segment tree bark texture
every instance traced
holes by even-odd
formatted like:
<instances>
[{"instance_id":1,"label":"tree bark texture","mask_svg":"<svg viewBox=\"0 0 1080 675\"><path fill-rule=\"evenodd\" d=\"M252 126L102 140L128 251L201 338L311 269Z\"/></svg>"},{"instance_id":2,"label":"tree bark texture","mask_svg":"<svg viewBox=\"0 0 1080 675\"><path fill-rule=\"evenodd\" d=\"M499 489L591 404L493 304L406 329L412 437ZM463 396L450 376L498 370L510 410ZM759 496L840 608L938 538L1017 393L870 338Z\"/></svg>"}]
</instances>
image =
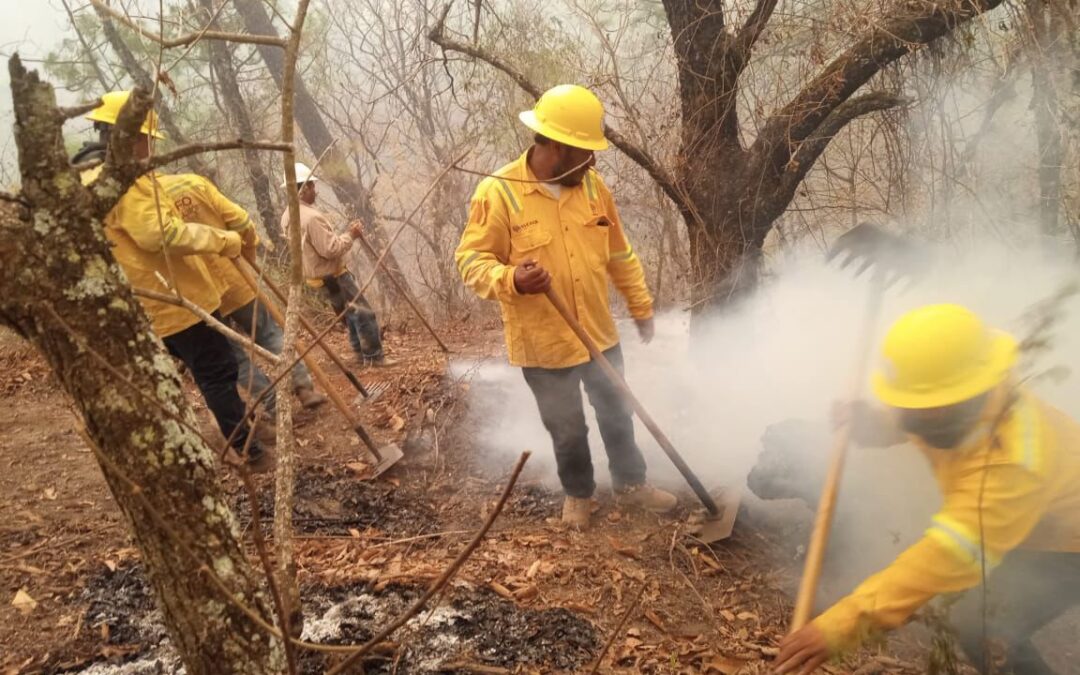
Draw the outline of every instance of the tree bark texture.
<instances>
[{"instance_id":1,"label":"tree bark texture","mask_svg":"<svg viewBox=\"0 0 1080 675\"><path fill-rule=\"evenodd\" d=\"M103 232L102 218L133 181L138 170L113 164L116 157L126 156L130 165L135 134L151 103L148 93L138 88L121 115L110 144L121 146L109 155L101 178L85 188L63 152L60 115L52 87L24 68L16 55L10 63L21 184L20 206L4 203L0 212L0 319L38 347L80 414L113 495L130 524L172 640L190 675L279 672L282 664L280 644L239 607L243 606L269 624L274 622L262 584L241 549L236 523L219 485L215 457L197 432L198 422L184 394L178 373L115 261ZM215 577L228 590L228 597L215 584Z\"/></svg>"},{"instance_id":2,"label":"tree bark texture","mask_svg":"<svg viewBox=\"0 0 1080 675\"><path fill-rule=\"evenodd\" d=\"M377 219L377 215L370 194L350 168L344 153L337 148L332 135L315 101L300 77L295 79L295 119L313 153L323 157L318 172L331 187L350 217L360 218L365 224L365 235L379 251L385 251L389 243ZM261 0L235 0L234 4L249 33L260 35L278 35ZM284 53L274 47L259 44L258 49L280 90L284 74ZM400 287L412 297L410 287L392 251L389 251L383 261L384 273L394 275ZM379 284L385 296L393 303L398 303L400 293L393 283ZM378 259L368 254L373 265Z\"/></svg>"},{"instance_id":3,"label":"tree bark texture","mask_svg":"<svg viewBox=\"0 0 1080 675\"><path fill-rule=\"evenodd\" d=\"M857 93L886 65L943 35L977 15L999 5L1001 0L950 0L942 4L918 0L899 4L895 12L876 21L876 25L810 79L790 101L764 120L756 139L747 148L741 143L737 116L738 80L775 8L774 0L760 0L742 26L727 26L722 0L663 0L677 59L683 130L675 177L688 198L680 207L688 228L693 276L692 301L695 309L721 308L755 286L762 246L775 221L783 214L803 179L830 142L849 122L864 115L903 104L901 97L889 92Z\"/></svg>"},{"instance_id":4,"label":"tree bark texture","mask_svg":"<svg viewBox=\"0 0 1080 675\"><path fill-rule=\"evenodd\" d=\"M238 82L236 69L228 43L218 40L208 40L207 44L211 65L215 73L219 91L231 118L232 123L239 138L252 140L256 138L254 126ZM257 210L267 235L278 249L285 247L285 239L278 226L279 216L273 201L272 186L258 151L250 148L242 152ZM216 9L212 0L199 0L208 18L214 18ZM215 19L210 25L213 30L220 30Z\"/></svg>"},{"instance_id":5,"label":"tree bark texture","mask_svg":"<svg viewBox=\"0 0 1080 675\"><path fill-rule=\"evenodd\" d=\"M1033 89L1032 106L1034 111L1037 149L1039 197L1038 209L1041 228L1044 234L1053 236L1062 234L1066 229L1062 224L1063 186L1066 157L1069 147L1067 131L1070 126L1069 100L1076 94L1070 90L1080 82L1080 64L1076 60L1075 45L1070 44L1069 19L1073 21L1073 31L1077 29L1077 3L1073 0L1029 0L1026 8L1032 27L1031 34L1033 39L1032 78ZM1074 127L1080 120L1072 119L1070 124ZM1069 82L1070 76L1075 77L1077 82ZM1074 103L1072 113L1079 109Z\"/></svg>"}]
</instances>

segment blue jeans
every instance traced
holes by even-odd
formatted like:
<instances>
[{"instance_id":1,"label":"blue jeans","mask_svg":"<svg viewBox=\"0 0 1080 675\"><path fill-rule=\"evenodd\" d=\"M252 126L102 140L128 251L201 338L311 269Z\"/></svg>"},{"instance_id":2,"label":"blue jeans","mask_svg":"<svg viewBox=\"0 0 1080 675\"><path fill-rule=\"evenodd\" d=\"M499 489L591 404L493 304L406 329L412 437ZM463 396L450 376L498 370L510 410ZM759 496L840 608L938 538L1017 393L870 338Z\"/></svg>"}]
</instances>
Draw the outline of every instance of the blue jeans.
<instances>
[{"instance_id":1,"label":"blue jeans","mask_svg":"<svg viewBox=\"0 0 1080 675\"><path fill-rule=\"evenodd\" d=\"M560 482L567 495L579 498L590 498L596 489L581 391L583 387L595 412L600 433L608 458L614 486L620 488L645 483L646 463L636 443L631 409L619 392L593 360L581 365L558 369L527 367L522 369L525 380L534 394L542 421L552 439ZM623 360L620 346L616 345L603 353L617 371L623 373Z\"/></svg>"},{"instance_id":2,"label":"blue jeans","mask_svg":"<svg viewBox=\"0 0 1080 675\"><path fill-rule=\"evenodd\" d=\"M240 334L251 337L254 325L254 343L275 354L280 354L283 348L283 330L272 318L263 304L253 301L229 313L225 320ZM270 380L263 370L251 362L246 349L235 343L230 342L238 365L238 383L241 388L246 390L250 400L254 401L266 389L270 386ZM291 376L293 388L312 387L311 375L301 360L291 371ZM272 413L276 405L276 393L271 389L264 402L265 410Z\"/></svg>"},{"instance_id":3,"label":"blue jeans","mask_svg":"<svg viewBox=\"0 0 1080 675\"><path fill-rule=\"evenodd\" d=\"M351 273L346 272L338 276L327 276L322 279L331 304L337 314L345 313L343 321L348 330L350 342L353 350L364 361L379 361L384 358L380 331L375 313L360 292Z\"/></svg>"}]
</instances>

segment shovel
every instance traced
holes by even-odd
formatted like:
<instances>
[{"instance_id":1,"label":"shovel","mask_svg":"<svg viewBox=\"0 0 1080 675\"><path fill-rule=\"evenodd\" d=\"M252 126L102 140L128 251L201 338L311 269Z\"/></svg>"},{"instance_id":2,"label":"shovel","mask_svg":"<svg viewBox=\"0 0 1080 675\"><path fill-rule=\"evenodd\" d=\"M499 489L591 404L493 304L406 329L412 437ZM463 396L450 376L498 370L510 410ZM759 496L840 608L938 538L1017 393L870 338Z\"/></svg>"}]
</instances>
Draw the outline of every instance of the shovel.
<instances>
[{"instance_id":1,"label":"shovel","mask_svg":"<svg viewBox=\"0 0 1080 675\"><path fill-rule=\"evenodd\" d=\"M926 265L927 253L916 246L867 223L861 223L837 239L827 257L828 261L843 257L840 264L843 269L855 262L859 265L856 276L872 268L871 285L863 318L863 323L855 351L857 359L849 392L849 401L855 401L863 390L872 342L885 290L898 280L919 275ZM816 513L792 620L791 633L804 627L810 620L836 505L840 480L850 441L850 420L835 429L828 470Z\"/></svg>"},{"instance_id":2,"label":"shovel","mask_svg":"<svg viewBox=\"0 0 1080 675\"><path fill-rule=\"evenodd\" d=\"M592 358L625 399L690 486L707 511L707 516L701 520L694 535L697 539L706 544L726 539L731 535L739 503L738 491L725 491L722 510L677 451L671 442L651 417L629 387L622 375L614 368L569 310L562 299L552 287L546 291L547 298L588 350Z\"/></svg>"},{"instance_id":3,"label":"shovel","mask_svg":"<svg viewBox=\"0 0 1080 675\"><path fill-rule=\"evenodd\" d=\"M335 389L323 369L311 356L307 355L302 359L321 389L325 392L344 417L370 453L375 461L374 467L365 478L370 479L378 477L403 458L404 454L397 444L393 444L377 447L353 410ZM278 307L260 291L255 280L240 262L236 267L256 292L259 300L267 309L275 321L284 326L284 317ZM359 386L362 394L369 396L354 376L354 384ZM319 341L326 352L331 353L328 347ZM297 350L303 350L298 343ZM305 323L311 329L310 325Z\"/></svg>"}]
</instances>

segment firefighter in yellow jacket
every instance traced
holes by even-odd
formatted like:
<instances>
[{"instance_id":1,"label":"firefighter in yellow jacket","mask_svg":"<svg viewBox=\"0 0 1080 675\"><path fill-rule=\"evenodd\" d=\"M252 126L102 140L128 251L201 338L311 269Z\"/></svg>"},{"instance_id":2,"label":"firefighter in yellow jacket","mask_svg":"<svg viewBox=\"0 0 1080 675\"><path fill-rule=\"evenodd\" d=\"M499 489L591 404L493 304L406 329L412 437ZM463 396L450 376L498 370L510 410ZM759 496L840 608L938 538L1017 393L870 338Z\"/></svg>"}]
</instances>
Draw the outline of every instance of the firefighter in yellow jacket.
<instances>
[{"instance_id":1,"label":"firefighter in yellow jacket","mask_svg":"<svg viewBox=\"0 0 1080 675\"><path fill-rule=\"evenodd\" d=\"M239 233L245 242L247 250L254 251L258 238L253 224L247 212L222 194L210 180L195 174L158 175L159 181L178 212L186 221L206 224L214 227ZM209 269L221 292L220 316L241 334L253 336L255 343L278 355L283 349L283 330L271 317L265 305L256 302L256 293L237 269L234 261L222 256L205 258ZM233 351L238 363L238 383L247 390L252 399L259 397L271 384L267 375L250 360L245 349L233 343ZM292 368L291 379L297 398L305 408L313 408L325 403L326 397L314 390L310 374L305 365L301 361ZM272 388L264 399L266 413L272 417L277 398Z\"/></svg>"},{"instance_id":2,"label":"firefighter in yellow jacket","mask_svg":"<svg viewBox=\"0 0 1080 675\"><path fill-rule=\"evenodd\" d=\"M674 496L645 484L646 465L635 440L631 411L544 294L550 288L555 288L605 355L619 369L623 368L619 338L609 305L609 279L625 299L644 342L653 336L652 302L639 261L624 232L611 192L594 169L594 152L608 147L602 128L603 106L592 92L576 85L560 85L546 92L531 110L520 114L521 121L535 133L533 147L480 183L471 201L470 215L454 258L464 282L482 298L499 301L510 363L520 367L537 401L541 418L552 438L560 480L566 494L562 520L576 528L588 525L595 486L581 392L582 384L595 410L617 495L622 502L663 513L676 506Z\"/></svg>"},{"instance_id":3,"label":"firefighter in yellow jacket","mask_svg":"<svg viewBox=\"0 0 1080 675\"><path fill-rule=\"evenodd\" d=\"M1010 376L1017 357L1017 343L1010 335L987 328L970 310L954 305L933 305L913 311L894 324L884 340L882 369L874 376L873 390L889 411L875 410L864 404L839 407L838 414L852 422L853 438L858 444L885 446L909 440L928 458L944 497L942 510L934 516L924 536L884 570L870 578L803 629L784 638L777 661L778 673L810 673L831 655L855 647L869 635L901 626L914 612L937 595L969 591L952 609L951 618L968 658L982 673L1053 674L1029 639L1033 633L1072 606L1080 604L1080 424L1018 387ZM984 590L990 605L983 607Z\"/></svg>"},{"instance_id":4,"label":"firefighter in yellow jacket","mask_svg":"<svg viewBox=\"0 0 1080 675\"><path fill-rule=\"evenodd\" d=\"M221 307L221 293L207 267L207 260L221 256L234 258L242 254L245 242L239 233L185 220L166 197L166 191L152 171L138 178L105 217L105 234L112 245L113 254L133 287L169 294L178 293L207 312L215 312ZM245 406L237 390L237 365L228 340L184 307L140 297L140 301L150 319L153 330L171 353L186 364L224 436L233 436L233 447L239 451L243 448L250 429L245 417ZM76 162L104 153L110 131L131 92L119 91L104 94L101 105L88 114L100 136L99 142L83 149L75 157ZM267 471L273 466L271 453L263 448L257 440L251 440L245 460L254 471ZM150 156L150 136L163 138L156 128L156 115L151 111L143 125L135 150L138 159ZM91 170L81 177L88 183L94 179L96 170Z\"/></svg>"}]
</instances>

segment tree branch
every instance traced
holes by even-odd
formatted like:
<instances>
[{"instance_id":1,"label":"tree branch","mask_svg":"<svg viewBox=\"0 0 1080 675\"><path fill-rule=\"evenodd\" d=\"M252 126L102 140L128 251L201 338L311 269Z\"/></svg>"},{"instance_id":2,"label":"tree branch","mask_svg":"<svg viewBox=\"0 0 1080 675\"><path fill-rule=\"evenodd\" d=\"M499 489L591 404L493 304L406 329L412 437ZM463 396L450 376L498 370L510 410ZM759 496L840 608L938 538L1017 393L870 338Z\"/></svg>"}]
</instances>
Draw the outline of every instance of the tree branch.
<instances>
[{"instance_id":1,"label":"tree branch","mask_svg":"<svg viewBox=\"0 0 1080 675\"><path fill-rule=\"evenodd\" d=\"M428 39L445 50L458 52L487 63L508 76L522 89L535 98L539 98L543 91L524 74L502 59L478 47L460 42L446 35L445 24L451 5L445 5L436 24L428 33ZM605 123L603 132L610 142L646 171L683 213L695 213L693 205L677 186L674 178L647 150L633 143L620 133Z\"/></svg>"},{"instance_id":2,"label":"tree branch","mask_svg":"<svg viewBox=\"0 0 1080 675\"><path fill-rule=\"evenodd\" d=\"M135 146L142 125L153 104L153 100L147 90L137 84L132 90L129 99L120 110L117 119L110 132L105 158L100 175L89 187L95 199L95 213L100 217L104 217L131 185L145 170L141 162L135 158Z\"/></svg>"},{"instance_id":3,"label":"tree branch","mask_svg":"<svg viewBox=\"0 0 1080 675\"><path fill-rule=\"evenodd\" d=\"M168 153L157 155L142 161L145 170L154 169L191 156L203 153L225 150L245 149L268 150L286 152L292 150L292 144L279 142L265 141L249 141L242 139L227 141L187 144Z\"/></svg>"},{"instance_id":4,"label":"tree branch","mask_svg":"<svg viewBox=\"0 0 1080 675\"><path fill-rule=\"evenodd\" d=\"M143 29L139 24L122 13L105 4L102 0L89 0L95 9L135 31L142 37L147 39L166 48L184 47L192 44L200 40L218 40L236 43L269 45L283 48L287 45L285 40L275 36L271 36L203 30L173 38L163 39L160 35Z\"/></svg>"},{"instance_id":5,"label":"tree branch","mask_svg":"<svg viewBox=\"0 0 1080 675\"><path fill-rule=\"evenodd\" d=\"M737 34L735 46L735 54L740 66L737 71L741 72L751 55L754 45L767 25L778 3L778 0L757 0L754 8Z\"/></svg>"},{"instance_id":6,"label":"tree branch","mask_svg":"<svg viewBox=\"0 0 1080 675\"><path fill-rule=\"evenodd\" d=\"M832 112L885 66L905 55L930 43L978 15L1000 5L1003 0L948 0L944 2L918 1L903 3L894 15L879 20L865 36L836 58L793 99L779 111L773 114L750 150L777 172L786 165L801 142L809 138Z\"/></svg>"},{"instance_id":7,"label":"tree branch","mask_svg":"<svg viewBox=\"0 0 1080 675\"><path fill-rule=\"evenodd\" d=\"M786 167L778 188L781 194L793 195L795 190L831 141L845 126L857 118L871 113L890 109L907 104L908 100L895 93L883 91L874 91L849 99L838 106L807 139L798 145Z\"/></svg>"},{"instance_id":8,"label":"tree branch","mask_svg":"<svg viewBox=\"0 0 1080 675\"><path fill-rule=\"evenodd\" d=\"M187 309L209 326L230 340L238 344L247 351L252 351L262 358L275 365L280 364L280 358L254 342L249 338L230 328L201 307L181 296L140 288L133 287L132 291L135 296L142 297Z\"/></svg>"},{"instance_id":9,"label":"tree branch","mask_svg":"<svg viewBox=\"0 0 1080 675\"><path fill-rule=\"evenodd\" d=\"M101 99L95 101L68 107L58 107L59 113L63 119L67 120L84 115L101 105Z\"/></svg>"}]
</instances>

